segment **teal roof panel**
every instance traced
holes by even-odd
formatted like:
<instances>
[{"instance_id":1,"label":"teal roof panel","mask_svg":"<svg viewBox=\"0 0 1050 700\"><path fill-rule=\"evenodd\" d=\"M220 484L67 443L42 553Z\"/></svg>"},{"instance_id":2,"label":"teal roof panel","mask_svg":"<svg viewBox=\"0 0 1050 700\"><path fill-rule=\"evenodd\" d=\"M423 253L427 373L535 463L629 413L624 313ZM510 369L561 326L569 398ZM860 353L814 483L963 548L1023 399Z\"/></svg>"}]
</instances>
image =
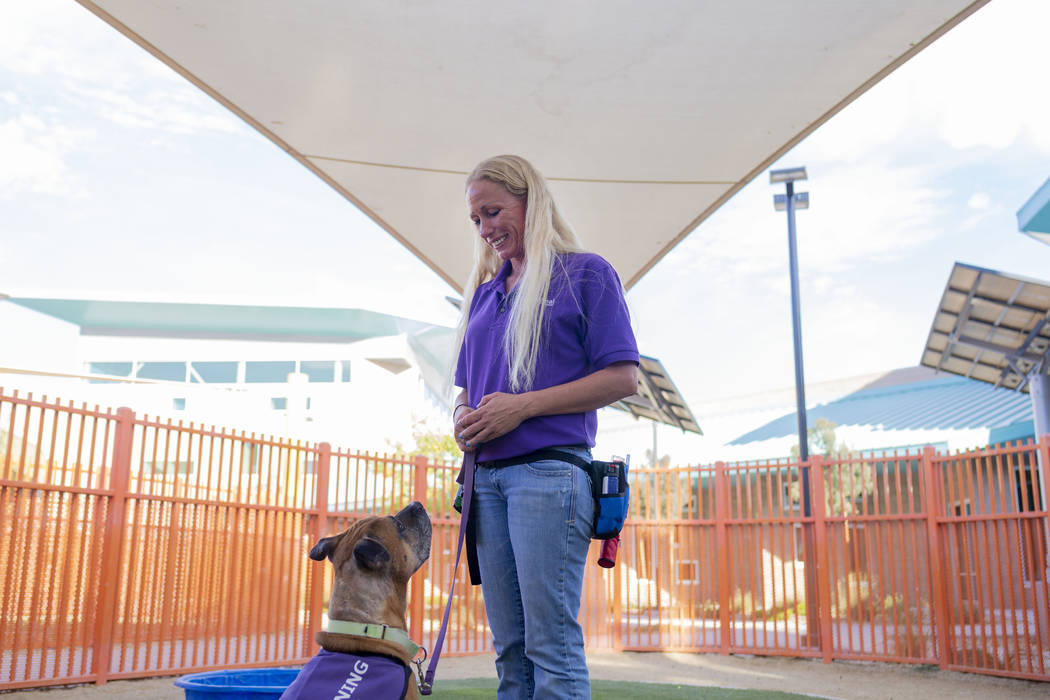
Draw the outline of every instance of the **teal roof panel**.
<instances>
[{"instance_id":1,"label":"teal roof panel","mask_svg":"<svg viewBox=\"0 0 1050 700\"><path fill-rule=\"evenodd\" d=\"M996 388L984 382L955 376L944 376L924 381L862 389L835 401L817 406L807 411L808 424L813 425L818 418L825 418L840 426L869 426L883 430L907 430L1003 428L1013 426L1011 433L1016 432L1017 423L1033 420L1030 396L1020 392ZM796 413L792 412L736 438L727 444L737 445L798 434Z\"/></svg>"},{"instance_id":2,"label":"teal roof panel","mask_svg":"<svg viewBox=\"0 0 1050 700\"><path fill-rule=\"evenodd\" d=\"M1020 209L1017 213L1018 224L1019 230L1044 243L1050 244L1050 178L1045 182Z\"/></svg>"}]
</instances>

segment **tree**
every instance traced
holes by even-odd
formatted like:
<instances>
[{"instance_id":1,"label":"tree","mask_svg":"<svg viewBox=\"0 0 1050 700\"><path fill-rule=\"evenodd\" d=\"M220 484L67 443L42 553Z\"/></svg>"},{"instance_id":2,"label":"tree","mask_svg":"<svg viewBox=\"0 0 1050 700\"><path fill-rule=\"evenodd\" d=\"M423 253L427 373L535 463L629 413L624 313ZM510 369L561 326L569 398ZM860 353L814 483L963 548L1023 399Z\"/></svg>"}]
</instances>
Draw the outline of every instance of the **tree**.
<instances>
[{"instance_id":1,"label":"tree","mask_svg":"<svg viewBox=\"0 0 1050 700\"><path fill-rule=\"evenodd\" d=\"M807 431L808 443L810 454L822 454L828 462L825 469L825 512L830 515L841 515L848 516L856 511L858 503L875 490L875 470L872 464L853 459L848 445L838 442L835 433L836 423L823 418L818 418L814 427ZM791 496L793 504L800 503L800 483L796 482L791 485ZM797 460L800 454L799 446L795 444L792 448L792 457Z\"/></svg>"},{"instance_id":2,"label":"tree","mask_svg":"<svg viewBox=\"0 0 1050 700\"><path fill-rule=\"evenodd\" d=\"M462 458L462 454L456 442L451 430L450 420L445 420L443 425L435 425L435 419L425 417L413 416L411 435L414 445L406 446L400 442L389 443L395 453L404 454L422 455L436 462L451 462L458 461Z\"/></svg>"},{"instance_id":3,"label":"tree","mask_svg":"<svg viewBox=\"0 0 1050 700\"><path fill-rule=\"evenodd\" d=\"M646 449L645 452L646 464L655 467L665 469L669 468L671 461L671 456L666 454L654 461L653 456L653 449Z\"/></svg>"}]
</instances>

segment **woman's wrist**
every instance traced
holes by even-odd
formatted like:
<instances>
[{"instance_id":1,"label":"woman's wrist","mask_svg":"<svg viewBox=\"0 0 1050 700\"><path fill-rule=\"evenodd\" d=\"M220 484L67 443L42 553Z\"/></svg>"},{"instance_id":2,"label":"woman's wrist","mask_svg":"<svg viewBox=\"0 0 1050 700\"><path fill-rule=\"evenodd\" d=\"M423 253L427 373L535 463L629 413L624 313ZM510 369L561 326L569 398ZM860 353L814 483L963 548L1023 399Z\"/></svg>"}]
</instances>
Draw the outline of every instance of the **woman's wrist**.
<instances>
[{"instance_id":1,"label":"woman's wrist","mask_svg":"<svg viewBox=\"0 0 1050 700\"><path fill-rule=\"evenodd\" d=\"M470 404L466 403L458 403L454 408L452 412L453 421L454 423L458 420L457 415L458 410L465 407L470 409Z\"/></svg>"},{"instance_id":2,"label":"woman's wrist","mask_svg":"<svg viewBox=\"0 0 1050 700\"><path fill-rule=\"evenodd\" d=\"M522 421L533 418L541 414L541 408L539 399L536 391L528 391L518 395L520 403L520 412L522 417Z\"/></svg>"}]
</instances>

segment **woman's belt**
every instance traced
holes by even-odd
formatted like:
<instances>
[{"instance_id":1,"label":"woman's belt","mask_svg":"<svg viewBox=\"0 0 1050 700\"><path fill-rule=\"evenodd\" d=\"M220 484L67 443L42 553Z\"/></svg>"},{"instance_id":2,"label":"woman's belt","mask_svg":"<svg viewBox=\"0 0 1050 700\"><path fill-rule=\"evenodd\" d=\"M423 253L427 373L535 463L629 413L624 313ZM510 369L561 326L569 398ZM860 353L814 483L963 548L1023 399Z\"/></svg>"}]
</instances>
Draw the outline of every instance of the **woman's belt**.
<instances>
[{"instance_id":1,"label":"woman's belt","mask_svg":"<svg viewBox=\"0 0 1050 700\"><path fill-rule=\"evenodd\" d=\"M476 462L476 467L496 469L544 460L557 460L575 464L584 460L576 455L563 451L569 449L590 449L587 445L579 444L544 448L519 456L493 460ZM585 462L589 465L589 459Z\"/></svg>"}]
</instances>

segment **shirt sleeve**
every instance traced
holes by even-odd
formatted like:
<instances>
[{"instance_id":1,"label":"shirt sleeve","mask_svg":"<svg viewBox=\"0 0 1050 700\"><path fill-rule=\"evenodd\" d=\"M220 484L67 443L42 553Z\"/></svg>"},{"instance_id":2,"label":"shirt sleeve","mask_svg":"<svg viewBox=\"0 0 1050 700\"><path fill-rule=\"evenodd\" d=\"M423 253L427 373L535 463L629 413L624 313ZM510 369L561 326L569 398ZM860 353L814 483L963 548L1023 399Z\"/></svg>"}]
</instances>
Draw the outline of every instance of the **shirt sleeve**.
<instances>
[{"instance_id":1,"label":"shirt sleeve","mask_svg":"<svg viewBox=\"0 0 1050 700\"><path fill-rule=\"evenodd\" d=\"M616 272L608 262L595 255L593 263L589 264L587 273L581 277L581 294L585 317L584 324L584 347L593 372L602 369L615 362L628 361L638 364L639 355L621 282Z\"/></svg>"},{"instance_id":2,"label":"shirt sleeve","mask_svg":"<svg viewBox=\"0 0 1050 700\"><path fill-rule=\"evenodd\" d=\"M459 350L459 354L454 376L454 385L461 388L467 388L466 351L466 343L464 338Z\"/></svg>"},{"instance_id":3,"label":"shirt sleeve","mask_svg":"<svg viewBox=\"0 0 1050 700\"><path fill-rule=\"evenodd\" d=\"M467 388L467 379L468 375L467 366L467 338L465 332L459 350L457 362L454 375L454 385L461 388ZM473 310L478 297L478 289L475 289L467 315L468 319Z\"/></svg>"}]
</instances>

